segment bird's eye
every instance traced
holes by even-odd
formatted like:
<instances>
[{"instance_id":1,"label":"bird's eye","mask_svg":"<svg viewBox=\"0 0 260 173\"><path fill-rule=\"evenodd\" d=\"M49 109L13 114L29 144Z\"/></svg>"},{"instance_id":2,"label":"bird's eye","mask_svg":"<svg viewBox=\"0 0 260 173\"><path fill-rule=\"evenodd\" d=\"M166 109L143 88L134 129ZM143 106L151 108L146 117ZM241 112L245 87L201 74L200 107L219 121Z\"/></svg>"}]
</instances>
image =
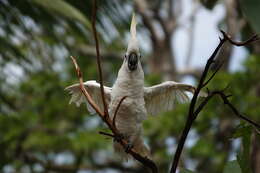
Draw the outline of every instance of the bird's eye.
<instances>
[{"instance_id":1,"label":"bird's eye","mask_svg":"<svg viewBox=\"0 0 260 173\"><path fill-rule=\"evenodd\" d=\"M126 53L124 56L125 60L127 57Z\"/></svg>"}]
</instances>

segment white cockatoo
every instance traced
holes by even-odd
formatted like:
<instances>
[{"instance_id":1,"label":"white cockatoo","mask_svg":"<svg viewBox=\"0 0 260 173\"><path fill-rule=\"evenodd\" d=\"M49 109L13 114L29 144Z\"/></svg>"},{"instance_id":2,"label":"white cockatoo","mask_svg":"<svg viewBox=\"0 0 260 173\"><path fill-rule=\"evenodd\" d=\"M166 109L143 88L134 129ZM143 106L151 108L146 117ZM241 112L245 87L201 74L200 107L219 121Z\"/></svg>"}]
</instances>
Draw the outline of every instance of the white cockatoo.
<instances>
[{"instance_id":1,"label":"white cockatoo","mask_svg":"<svg viewBox=\"0 0 260 173\"><path fill-rule=\"evenodd\" d=\"M105 99L108 104L110 118L113 119L114 113L121 99L127 95L126 99L122 103L118 111L115 123L117 128L129 142L136 152L146 157L150 157L150 153L142 138L142 123L147 117L147 115L154 115L168 110L172 110L177 102L184 102L189 101L189 99L185 92L187 91L192 93L195 91L195 87L187 84L179 83L172 81L163 82L163 83L149 87L144 87L144 73L141 64L140 54L138 42L136 35L136 22L135 17L133 14L130 30L131 36L124 59L116 80L112 88L108 87L104 87ZM80 89L79 84L75 84L66 88L72 96L70 102L70 103L75 102L78 107L83 102L87 103L88 110L95 113L85 98ZM100 89L100 84L93 80L83 83L86 89L92 97L95 102L103 109L102 99ZM121 145L115 141L114 144L114 150L127 157L127 155Z\"/></svg>"}]
</instances>

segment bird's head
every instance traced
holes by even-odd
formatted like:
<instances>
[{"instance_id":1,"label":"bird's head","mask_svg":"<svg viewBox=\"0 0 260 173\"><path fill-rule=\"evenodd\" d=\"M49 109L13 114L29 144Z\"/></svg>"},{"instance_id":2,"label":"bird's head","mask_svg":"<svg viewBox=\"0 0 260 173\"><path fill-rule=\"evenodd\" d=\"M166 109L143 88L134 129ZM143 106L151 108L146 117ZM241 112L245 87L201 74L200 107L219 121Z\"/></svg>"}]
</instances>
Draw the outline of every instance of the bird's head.
<instances>
[{"instance_id":1,"label":"bird's head","mask_svg":"<svg viewBox=\"0 0 260 173\"><path fill-rule=\"evenodd\" d=\"M127 51L125 55L125 61L127 64L129 70L131 71L135 71L137 69L138 65L139 62L140 64L140 55L138 41L136 35L136 23L137 25L135 18L135 14L133 14L132 18L131 25L130 29L131 37L128 43Z\"/></svg>"}]
</instances>

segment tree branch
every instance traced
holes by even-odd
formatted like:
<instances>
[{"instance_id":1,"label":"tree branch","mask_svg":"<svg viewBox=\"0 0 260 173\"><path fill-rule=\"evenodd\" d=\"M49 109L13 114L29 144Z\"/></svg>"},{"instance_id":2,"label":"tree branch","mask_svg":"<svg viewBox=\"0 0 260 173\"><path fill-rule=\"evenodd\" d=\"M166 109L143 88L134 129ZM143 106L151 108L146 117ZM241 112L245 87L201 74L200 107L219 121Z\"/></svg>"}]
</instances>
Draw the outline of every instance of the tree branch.
<instances>
[{"instance_id":1,"label":"tree branch","mask_svg":"<svg viewBox=\"0 0 260 173\"><path fill-rule=\"evenodd\" d=\"M225 95L223 91L216 91L212 92L212 95L219 95L222 99L224 103L224 104L228 105L228 106L236 116L243 120L252 125L259 130L260 130L260 125L255 122L244 116L240 113L239 112L235 107L228 99L228 95Z\"/></svg>"},{"instance_id":2,"label":"tree branch","mask_svg":"<svg viewBox=\"0 0 260 173\"><path fill-rule=\"evenodd\" d=\"M117 127L116 126L116 124L115 124L117 113L122 103L127 97L128 96L126 96L122 97L122 98L118 104L115 111L113 118L113 126Z\"/></svg>"},{"instance_id":3,"label":"tree branch","mask_svg":"<svg viewBox=\"0 0 260 173\"><path fill-rule=\"evenodd\" d=\"M101 63L99 49L99 45L96 29L95 22L96 24L96 20L97 4L97 0L94 0L93 5L92 12L93 10L92 15L92 28L95 40L96 53L97 59L97 63L99 72L100 86L102 87L100 87L102 98L104 109L105 118L108 118L108 111L107 104L105 100L104 88L103 81L102 71L101 67Z\"/></svg>"},{"instance_id":4,"label":"tree branch","mask_svg":"<svg viewBox=\"0 0 260 173\"><path fill-rule=\"evenodd\" d=\"M224 60L215 70L213 73L206 82L203 83L203 87L205 87L213 78L216 74L221 68L224 63Z\"/></svg>"},{"instance_id":5,"label":"tree branch","mask_svg":"<svg viewBox=\"0 0 260 173\"><path fill-rule=\"evenodd\" d=\"M195 107L197 103L197 99L202 88L206 87L206 86L213 78L217 72L218 71L217 69L205 83L205 81L209 71L210 67L215 61L216 56L219 51L225 42L228 41L232 44L236 46L243 46L247 44L248 44L260 39L257 35L252 36L251 38L245 41L241 42L237 42L233 40L223 31L221 31L223 35L223 38L220 38L220 41L217 47L213 53L208 60L205 67L203 72L200 78L198 86L193 96L190 104L188 116L186 122L185 127L180 138L180 141L176 150L170 172L175 173L177 169L178 164L184 145L189 132L193 123L203 108L214 95L219 94L223 100L225 104L227 104L235 114L236 115L240 118L255 126L255 127L259 127L259 125L253 121L247 118L240 114L237 110L229 101L224 93L224 91L221 92L217 91L210 93L209 91L209 95L202 101L196 110Z\"/></svg>"}]
</instances>

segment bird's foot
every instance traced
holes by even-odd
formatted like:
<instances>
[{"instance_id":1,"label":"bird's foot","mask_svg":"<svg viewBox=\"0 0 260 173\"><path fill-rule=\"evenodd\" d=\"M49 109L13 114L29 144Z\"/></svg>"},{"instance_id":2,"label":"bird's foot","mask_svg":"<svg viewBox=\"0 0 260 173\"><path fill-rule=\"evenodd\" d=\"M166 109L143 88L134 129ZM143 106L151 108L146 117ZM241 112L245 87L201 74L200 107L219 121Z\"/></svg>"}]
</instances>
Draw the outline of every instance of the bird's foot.
<instances>
[{"instance_id":1,"label":"bird's foot","mask_svg":"<svg viewBox=\"0 0 260 173\"><path fill-rule=\"evenodd\" d=\"M114 136L114 140L115 142L119 142L124 139L126 139L126 136L124 134L120 133Z\"/></svg>"},{"instance_id":2,"label":"bird's foot","mask_svg":"<svg viewBox=\"0 0 260 173\"><path fill-rule=\"evenodd\" d=\"M127 140L127 144L126 144L125 148L124 148L126 153L130 153L128 152L133 148L133 144L129 141L129 137L127 135L120 133L114 136L114 141L116 142L120 142L122 140Z\"/></svg>"},{"instance_id":3,"label":"bird's foot","mask_svg":"<svg viewBox=\"0 0 260 173\"><path fill-rule=\"evenodd\" d=\"M128 142L125 147L125 152L128 153L129 153L129 151L133 148L133 144L132 143L128 141Z\"/></svg>"}]
</instances>

